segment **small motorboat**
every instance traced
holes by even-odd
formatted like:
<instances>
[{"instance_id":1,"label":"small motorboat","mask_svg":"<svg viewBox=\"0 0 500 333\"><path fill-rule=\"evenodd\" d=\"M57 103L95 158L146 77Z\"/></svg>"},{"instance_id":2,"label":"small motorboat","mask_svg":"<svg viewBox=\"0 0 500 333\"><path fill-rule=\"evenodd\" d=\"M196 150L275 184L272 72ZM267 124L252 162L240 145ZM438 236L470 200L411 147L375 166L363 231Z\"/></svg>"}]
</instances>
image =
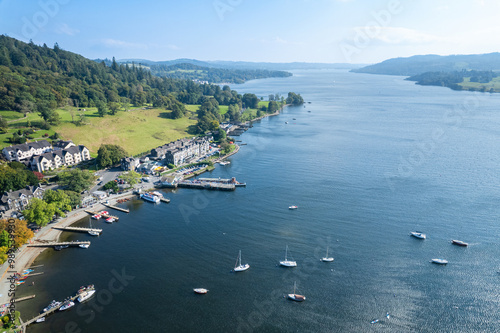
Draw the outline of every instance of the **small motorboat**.
<instances>
[{"instance_id":1,"label":"small motorboat","mask_svg":"<svg viewBox=\"0 0 500 333\"><path fill-rule=\"evenodd\" d=\"M468 243L458 240L452 240L451 242L456 245L466 247L468 246Z\"/></svg>"},{"instance_id":2,"label":"small motorboat","mask_svg":"<svg viewBox=\"0 0 500 333\"><path fill-rule=\"evenodd\" d=\"M386 316L387 317L385 318L390 319L390 315L387 311Z\"/></svg>"},{"instance_id":3,"label":"small motorboat","mask_svg":"<svg viewBox=\"0 0 500 333\"><path fill-rule=\"evenodd\" d=\"M288 124L287 120L285 123L286 124Z\"/></svg>"},{"instance_id":4,"label":"small motorboat","mask_svg":"<svg viewBox=\"0 0 500 333\"><path fill-rule=\"evenodd\" d=\"M379 319L375 319L371 321L371 324L374 324L379 322Z\"/></svg>"},{"instance_id":5,"label":"small motorboat","mask_svg":"<svg viewBox=\"0 0 500 333\"><path fill-rule=\"evenodd\" d=\"M88 249L90 245L91 244L79 244L80 249L81 248Z\"/></svg>"},{"instance_id":6,"label":"small motorboat","mask_svg":"<svg viewBox=\"0 0 500 333\"><path fill-rule=\"evenodd\" d=\"M59 309L59 311L63 311L68 309L74 306L76 304L72 301L68 300L69 301L64 302L62 306Z\"/></svg>"},{"instance_id":7,"label":"small motorboat","mask_svg":"<svg viewBox=\"0 0 500 333\"><path fill-rule=\"evenodd\" d=\"M83 302L90 298L94 295L96 291L93 289L86 289L80 293L78 299L77 297L78 302L82 303Z\"/></svg>"},{"instance_id":8,"label":"small motorboat","mask_svg":"<svg viewBox=\"0 0 500 333\"><path fill-rule=\"evenodd\" d=\"M108 223L112 223L116 220L112 217L110 217L105 220L107 224Z\"/></svg>"},{"instance_id":9,"label":"small motorboat","mask_svg":"<svg viewBox=\"0 0 500 333\"><path fill-rule=\"evenodd\" d=\"M425 234L421 232L417 231L415 232L410 232L410 235L416 238L421 239L426 239L426 234Z\"/></svg>"},{"instance_id":10,"label":"small motorboat","mask_svg":"<svg viewBox=\"0 0 500 333\"><path fill-rule=\"evenodd\" d=\"M44 317L38 318L36 321L37 323L44 322L46 318L45 315Z\"/></svg>"},{"instance_id":11,"label":"small motorboat","mask_svg":"<svg viewBox=\"0 0 500 333\"><path fill-rule=\"evenodd\" d=\"M95 219L97 220L101 218L101 215L97 214L93 215L91 215L93 216L90 218Z\"/></svg>"},{"instance_id":12,"label":"small motorboat","mask_svg":"<svg viewBox=\"0 0 500 333\"><path fill-rule=\"evenodd\" d=\"M232 162L229 161L222 161L218 163L223 166L228 165Z\"/></svg>"},{"instance_id":13,"label":"small motorboat","mask_svg":"<svg viewBox=\"0 0 500 333\"><path fill-rule=\"evenodd\" d=\"M69 245L56 245L55 247L54 245L54 249L57 251L61 251L59 250L65 249L69 247Z\"/></svg>"},{"instance_id":14,"label":"small motorboat","mask_svg":"<svg viewBox=\"0 0 500 333\"><path fill-rule=\"evenodd\" d=\"M207 294L209 290L204 288L196 288L194 289L193 289L195 293L200 294Z\"/></svg>"},{"instance_id":15,"label":"small motorboat","mask_svg":"<svg viewBox=\"0 0 500 333\"><path fill-rule=\"evenodd\" d=\"M298 209L298 206L293 205L288 207L290 208L288 209L293 210Z\"/></svg>"},{"instance_id":16,"label":"small motorboat","mask_svg":"<svg viewBox=\"0 0 500 333\"><path fill-rule=\"evenodd\" d=\"M449 262L448 261L444 259L434 258L436 259L431 259L431 262L436 264L445 265Z\"/></svg>"}]
</instances>

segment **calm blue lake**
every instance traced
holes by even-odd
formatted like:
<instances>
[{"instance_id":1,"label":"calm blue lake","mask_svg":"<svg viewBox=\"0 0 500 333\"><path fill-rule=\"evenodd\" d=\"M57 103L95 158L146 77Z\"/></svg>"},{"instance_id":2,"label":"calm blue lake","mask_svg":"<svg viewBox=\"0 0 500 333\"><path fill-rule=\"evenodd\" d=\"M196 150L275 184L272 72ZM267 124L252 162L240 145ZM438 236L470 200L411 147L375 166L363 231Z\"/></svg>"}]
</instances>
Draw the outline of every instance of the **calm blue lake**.
<instances>
[{"instance_id":1,"label":"calm blue lake","mask_svg":"<svg viewBox=\"0 0 500 333\"><path fill-rule=\"evenodd\" d=\"M17 305L25 319L35 315L54 298L60 300L74 293L80 286L93 283L98 290L97 297L79 307L50 316L45 323L30 326L29 332L407 332L494 332L500 329L499 265L500 195L500 95L451 91L446 88L417 86L401 77L359 74L332 70L317 71L294 71L294 77L251 81L234 87L239 93L252 92L260 96L291 91L300 93L308 103L303 106L286 108L281 115L264 119L237 139L245 143L227 166L219 166L206 177L234 177L248 185L233 192L213 192L183 189L166 193L172 203L155 205L140 201L132 201L122 205L132 210L129 214L117 212L121 221L112 225L96 222L105 231L98 239L82 234L64 235L68 239L92 239L90 249L47 250L35 263L44 265L44 275L33 278L36 286L20 286L20 294L37 294L36 299ZM251 269L237 274L231 273L240 248ZM298 264L297 268L288 269L276 266L284 258L286 244ZM293 291L293 283L307 299L303 304L289 301L283 297ZM423 241L410 237L409 231L424 231L428 238ZM450 262L445 267L431 264L431 258L444 258ZM450 244L453 238L470 243L465 249ZM203 287L211 291L206 295L194 295L192 288ZM328 247L334 263L320 262ZM289 205L298 205L298 210L288 210ZM79 223L88 226L88 218Z\"/></svg>"}]
</instances>

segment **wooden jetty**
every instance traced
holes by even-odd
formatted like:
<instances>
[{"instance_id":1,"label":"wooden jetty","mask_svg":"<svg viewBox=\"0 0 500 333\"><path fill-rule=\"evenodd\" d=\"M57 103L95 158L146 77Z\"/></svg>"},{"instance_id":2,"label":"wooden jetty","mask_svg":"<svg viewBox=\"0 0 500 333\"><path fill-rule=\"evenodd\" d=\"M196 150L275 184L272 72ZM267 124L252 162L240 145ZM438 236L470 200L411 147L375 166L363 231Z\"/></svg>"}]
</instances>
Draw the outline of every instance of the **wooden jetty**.
<instances>
[{"instance_id":1,"label":"wooden jetty","mask_svg":"<svg viewBox=\"0 0 500 333\"><path fill-rule=\"evenodd\" d=\"M104 218L106 219L111 217L112 218L116 221L120 220L119 219L119 217L108 214L101 214L101 213L88 210L85 210L86 213L93 215L100 215Z\"/></svg>"},{"instance_id":2,"label":"wooden jetty","mask_svg":"<svg viewBox=\"0 0 500 333\"><path fill-rule=\"evenodd\" d=\"M75 227L52 227L52 229L62 230L65 231L84 232L88 232L93 231L101 233L102 231L102 229L93 228Z\"/></svg>"},{"instance_id":3,"label":"wooden jetty","mask_svg":"<svg viewBox=\"0 0 500 333\"><path fill-rule=\"evenodd\" d=\"M52 313L58 310L64 303L65 302L61 302L61 304L45 312L40 314L33 318L25 322L21 325L21 329L24 330L25 330L27 326L35 322L40 318L47 316ZM69 299L72 301L73 301L79 297L79 294L76 295L68 298Z\"/></svg>"},{"instance_id":4,"label":"wooden jetty","mask_svg":"<svg viewBox=\"0 0 500 333\"><path fill-rule=\"evenodd\" d=\"M178 187L190 188L201 189L215 190L234 191L235 189L235 185L233 184L225 184L221 183L196 181L183 180L178 183Z\"/></svg>"},{"instance_id":5,"label":"wooden jetty","mask_svg":"<svg viewBox=\"0 0 500 333\"><path fill-rule=\"evenodd\" d=\"M129 213L130 211L131 210L115 206L109 204L103 203L103 205L109 208L117 210L122 212Z\"/></svg>"},{"instance_id":6,"label":"wooden jetty","mask_svg":"<svg viewBox=\"0 0 500 333\"><path fill-rule=\"evenodd\" d=\"M28 296L23 297L16 299L12 300L13 303L20 302L25 300L29 300L30 299L35 298L36 295L30 295Z\"/></svg>"},{"instance_id":7,"label":"wooden jetty","mask_svg":"<svg viewBox=\"0 0 500 333\"><path fill-rule=\"evenodd\" d=\"M160 197L160 201L167 203L171 202L170 201L170 199L168 198Z\"/></svg>"},{"instance_id":8,"label":"wooden jetty","mask_svg":"<svg viewBox=\"0 0 500 333\"><path fill-rule=\"evenodd\" d=\"M239 187L247 186L246 185L246 183L241 183L237 181L236 181L235 177L234 177L230 179L214 178L198 178L199 181L204 182L214 183L227 184L234 184L234 186Z\"/></svg>"},{"instance_id":9,"label":"wooden jetty","mask_svg":"<svg viewBox=\"0 0 500 333\"><path fill-rule=\"evenodd\" d=\"M71 246L78 246L82 244L86 244L90 245L92 243L89 241L73 241L69 242L42 242L34 244L29 244L26 246L31 247L45 247L62 246L66 245Z\"/></svg>"},{"instance_id":10,"label":"wooden jetty","mask_svg":"<svg viewBox=\"0 0 500 333\"><path fill-rule=\"evenodd\" d=\"M31 266L29 267L30 269L33 268L43 267L44 266L42 263L41 265Z\"/></svg>"}]
</instances>

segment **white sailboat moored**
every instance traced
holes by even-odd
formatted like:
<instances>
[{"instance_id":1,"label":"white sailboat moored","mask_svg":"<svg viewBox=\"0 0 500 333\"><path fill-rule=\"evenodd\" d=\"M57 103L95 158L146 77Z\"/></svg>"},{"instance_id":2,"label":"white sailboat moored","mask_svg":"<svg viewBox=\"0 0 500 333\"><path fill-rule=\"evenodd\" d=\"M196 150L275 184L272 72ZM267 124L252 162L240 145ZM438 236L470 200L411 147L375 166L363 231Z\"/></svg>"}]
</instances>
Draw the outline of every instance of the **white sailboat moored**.
<instances>
[{"instance_id":1,"label":"white sailboat moored","mask_svg":"<svg viewBox=\"0 0 500 333\"><path fill-rule=\"evenodd\" d=\"M239 250L239 254L234 268L234 272L239 272L244 271L250 268L250 266L248 263L243 265L242 266L241 259L241 250Z\"/></svg>"},{"instance_id":2,"label":"white sailboat moored","mask_svg":"<svg viewBox=\"0 0 500 333\"><path fill-rule=\"evenodd\" d=\"M288 244L286 247L285 258L285 260L279 262L281 266L290 267L296 267L297 265L296 261L290 260L288 260Z\"/></svg>"},{"instance_id":3,"label":"white sailboat moored","mask_svg":"<svg viewBox=\"0 0 500 333\"><path fill-rule=\"evenodd\" d=\"M294 290L292 294L288 294L288 299L299 302L305 301L306 299L306 297L302 295L296 294L296 282L294 282Z\"/></svg>"},{"instance_id":4,"label":"white sailboat moored","mask_svg":"<svg viewBox=\"0 0 500 333\"><path fill-rule=\"evenodd\" d=\"M334 260L334 258L332 257L328 257L328 252L329 248L327 246L326 256L322 258L321 257L321 261L326 262L333 262Z\"/></svg>"}]
</instances>

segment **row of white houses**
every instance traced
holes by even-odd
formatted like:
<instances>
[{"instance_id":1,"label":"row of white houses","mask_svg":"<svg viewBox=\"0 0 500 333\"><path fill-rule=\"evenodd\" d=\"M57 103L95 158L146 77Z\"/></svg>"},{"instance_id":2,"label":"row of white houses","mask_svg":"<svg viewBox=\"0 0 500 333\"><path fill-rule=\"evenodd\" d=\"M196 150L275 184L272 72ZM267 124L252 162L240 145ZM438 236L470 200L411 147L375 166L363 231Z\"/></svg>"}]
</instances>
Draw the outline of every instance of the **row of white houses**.
<instances>
[{"instance_id":1,"label":"row of white houses","mask_svg":"<svg viewBox=\"0 0 500 333\"><path fill-rule=\"evenodd\" d=\"M72 141L59 141L52 146L49 142L44 140L34 142L6 147L1 151L8 161L16 161L24 163L30 167L34 171L42 172L59 168L63 166L70 166L75 165L83 161L90 160L90 151L85 146L81 145L76 146Z\"/></svg>"}]
</instances>

